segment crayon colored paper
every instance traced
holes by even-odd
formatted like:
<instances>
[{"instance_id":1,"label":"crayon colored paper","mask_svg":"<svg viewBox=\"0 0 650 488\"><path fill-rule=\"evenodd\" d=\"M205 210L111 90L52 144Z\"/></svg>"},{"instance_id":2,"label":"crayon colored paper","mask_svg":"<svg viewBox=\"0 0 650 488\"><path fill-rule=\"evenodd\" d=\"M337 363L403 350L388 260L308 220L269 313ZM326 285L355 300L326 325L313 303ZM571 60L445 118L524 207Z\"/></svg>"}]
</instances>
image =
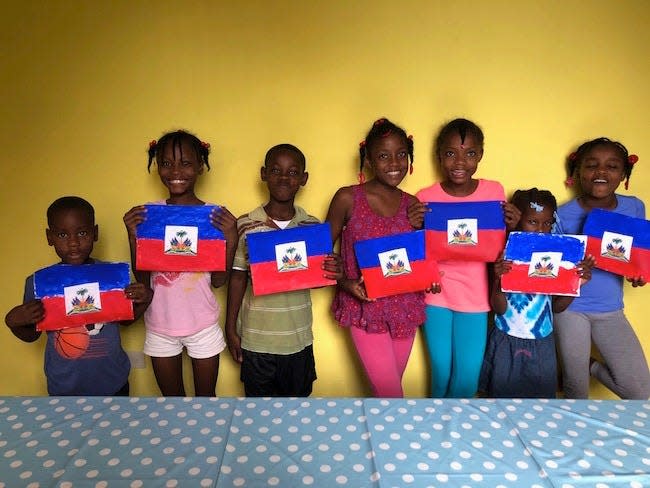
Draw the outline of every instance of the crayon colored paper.
<instances>
[{"instance_id":1,"label":"crayon colored paper","mask_svg":"<svg viewBox=\"0 0 650 488\"><path fill-rule=\"evenodd\" d=\"M336 284L336 280L324 279L322 265L327 255L332 253L331 231L328 223L300 226L282 230L253 232L246 235L248 250L251 276L254 295L263 295L318 287Z\"/></svg>"},{"instance_id":2,"label":"crayon colored paper","mask_svg":"<svg viewBox=\"0 0 650 488\"><path fill-rule=\"evenodd\" d=\"M136 269L148 271L208 272L225 270L225 238L222 232L213 226L210 220L210 215L214 209L221 208L213 205L186 206L182 205L157 205L146 205L146 220L136 228Z\"/></svg>"},{"instance_id":3,"label":"crayon colored paper","mask_svg":"<svg viewBox=\"0 0 650 488\"><path fill-rule=\"evenodd\" d=\"M129 266L125 263L95 263L97 264L73 265L60 264L41 269L34 274L34 287L35 297L41 299L45 310L45 318L37 324L37 331L57 330L95 323L128 320L133 319L133 308L132 301L125 297L124 290L130 281Z\"/></svg>"},{"instance_id":4,"label":"crayon colored paper","mask_svg":"<svg viewBox=\"0 0 650 488\"><path fill-rule=\"evenodd\" d=\"M588 236L587 252L596 258L596 267L622 276L631 277L643 276L650 279L650 221L644 219L631 217L613 212L600 209L594 209L588 215L583 228L583 233Z\"/></svg>"},{"instance_id":5,"label":"crayon colored paper","mask_svg":"<svg viewBox=\"0 0 650 488\"><path fill-rule=\"evenodd\" d=\"M427 253L438 261L449 260L492 262L496 260L503 248L506 239L505 226L501 202L497 201L485 201L481 202L460 202L456 203L442 202L430 202L426 204L429 210L425 215L424 228L426 232Z\"/></svg>"},{"instance_id":6,"label":"crayon colored paper","mask_svg":"<svg viewBox=\"0 0 650 488\"><path fill-rule=\"evenodd\" d=\"M579 296L580 277L577 273L577 265L585 256L585 242L575 237L566 235L539 233L513 232L509 235L505 250L504 258L512 262L512 269L501 277L501 289L505 292L535 293L555 295Z\"/></svg>"},{"instance_id":7,"label":"crayon colored paper","mask_svg":"<svg viewBox=\"0 0 650 488\"><path fill-rule=\"evenodd\" d=\"M430 288L432 284L441 281L436 261L432 259L427 259L425 237L425 231L415 231L355 242L354 247L357 260L364 282L368 298L377 298L411 292L422 291Z\"/></svg>"}]
</instances>

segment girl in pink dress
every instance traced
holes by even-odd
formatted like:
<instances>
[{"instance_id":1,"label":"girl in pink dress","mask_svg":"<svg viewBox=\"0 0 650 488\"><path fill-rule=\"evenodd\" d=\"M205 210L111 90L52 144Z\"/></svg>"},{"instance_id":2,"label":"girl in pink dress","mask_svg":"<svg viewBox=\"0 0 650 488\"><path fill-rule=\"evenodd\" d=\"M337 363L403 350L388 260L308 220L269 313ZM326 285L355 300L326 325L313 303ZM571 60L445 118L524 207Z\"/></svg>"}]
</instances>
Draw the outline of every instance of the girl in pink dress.
<instances>
[{"instance_id":1,"label":"girl in pink dress","mask_svg":"<svg viewBox=\"0 0 650 488\"><path fill-rule=\"evenodd\" d=\"M376 121L360 147L361 165L360 184L341 188L335 194L329 208L327 219L332 229L332 236L334 243L341 237L340 250L344 263L345 278L339 282L332 307L335 316L340 325L350 329L351 337L369 380L374 397L403 397L401 379L407 364L418 327L424 322L424 292L410 293L371 300L367 296L353 250L353 244L357 241L411 231L412 227L407 216L407 208L417 199L397 188L413 164L413 142L403 129L383 118ZM374 178L364 183L363 172L364 166L372 170Z\"/></svg>"}]
</instances>

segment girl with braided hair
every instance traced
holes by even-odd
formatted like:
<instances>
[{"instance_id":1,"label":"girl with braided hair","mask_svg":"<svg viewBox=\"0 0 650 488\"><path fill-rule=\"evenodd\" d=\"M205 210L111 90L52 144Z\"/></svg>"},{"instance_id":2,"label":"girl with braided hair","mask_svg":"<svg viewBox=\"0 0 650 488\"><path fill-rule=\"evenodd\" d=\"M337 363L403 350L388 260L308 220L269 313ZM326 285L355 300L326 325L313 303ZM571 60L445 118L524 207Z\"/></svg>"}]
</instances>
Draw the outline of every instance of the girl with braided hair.
<instances>
[{"instance_id":1,"label":"girl with braided hair","mask_svg":"<svg viewBox=\"0 0 650 488\"><path fill-rule=\"evenodd\" d=\"M409 293L372 300L368 298L352 246L358 241L414 230L407 217L407 207L417 201L414 196L400 190L398 186L412 169L413 159L413 142L403 129L383 117L376 121L360 145L360 185L341 187L335 194L330 204L327 220L331 224L333 241L341 240L340 249L344 265L345 278L339 281L332 309L339 324L350 329L351 337L370 383L374 397L403 397L401 380L407 364L418 327L424 322L424 292ZM364 168L372 170L374 177L366 182L364 176Z\"/></svg>"},{"instance_id":2,"label":"girl with braided hair","mask_svg":"<svg viewBox=\"0 0 650 488\"><path fill-rule=\"evenodd\" d=\"M223 232L226 239L226 272L134 272L138 281L150 285L154 292L153 300L145 314L145 337L144 352L151 357L154 372L159 388L164 396L186 396L182 372L182 351L185 347L192 361L195 396L214 396L219 368L219 354L226 345L219 323L220 307L210 287L220 287L225 283L231 268L238 241L236 219L224 206L211 214L211 223ZM149 149L148 170L155 159L160 179L169 192L169 198L153 203L175 205L205 205L204 201L198 198L194 190L197 179L208 167L209 145L194 135L184 131L174 131L163 135L159 141L151 141ZM135 206L123 216L129 238L133 270L135 266L136 227L146 219L146 210L144 206Z\"/></svg>"},{"instance_id":3,"label":"girl with braided hair","mask_svg":"<svg viewBox=\"0 0 650 488\"><path fill-rule=\"evenodd\" d=\"M589 380L592 375L622 399L648 399L650 395L650 374L641 344L623 311L623 277L600 269L595 268L592 273L592 280L581 289L581 296L576 298L567 310L555 316L555 327L562 366L564 397L569 398L587 398L589 393ZM638 160L637 155L630 155L623 144L603 137L584 142L568 159L568 185L578 182L578 197L558 208L558 232L581 235L586 218L592 209L599 208L637 218L645 218L645 207L641 200L633 196L622 195L615 192L623 181L627 190L633 166ZM635 287L646 285L648 276L627 276L627 280ZM590 358L593 343L602 357L602 362Z\"/></svg>"}]
</instances>

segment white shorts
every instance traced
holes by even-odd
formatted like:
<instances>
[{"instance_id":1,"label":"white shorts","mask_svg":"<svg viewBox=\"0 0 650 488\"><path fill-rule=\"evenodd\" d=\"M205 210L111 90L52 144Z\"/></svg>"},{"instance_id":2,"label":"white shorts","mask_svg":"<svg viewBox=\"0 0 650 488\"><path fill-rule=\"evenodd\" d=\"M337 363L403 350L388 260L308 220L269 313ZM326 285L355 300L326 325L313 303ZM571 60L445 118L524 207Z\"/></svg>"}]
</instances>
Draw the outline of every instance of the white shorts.
<instances>
[{"instance_id":1,"label":"white shorts","mask_svg":"<svg viewBox=\"0 0 650 488\"><path fill-rule=\"evenodd\" d=\"M179 355L185 347L189 356L196 359L206 359L217 355L225 349L226 345L222 330L217 323L188 336L171 336L154 332L146 329L144 347L144 354L155 357L171 357Z\"/></svg>"}]
</instances>

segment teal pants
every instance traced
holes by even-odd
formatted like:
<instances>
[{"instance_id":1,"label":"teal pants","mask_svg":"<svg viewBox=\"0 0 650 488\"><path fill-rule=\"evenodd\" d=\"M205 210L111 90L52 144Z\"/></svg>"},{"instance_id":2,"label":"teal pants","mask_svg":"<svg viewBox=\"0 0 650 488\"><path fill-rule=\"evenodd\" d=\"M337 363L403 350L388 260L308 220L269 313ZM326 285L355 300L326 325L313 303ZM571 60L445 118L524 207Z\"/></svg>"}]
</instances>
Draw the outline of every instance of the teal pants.
<instances>
[{"instance_id":1,"label":"teal pants","mask_svg":"<svg viewBox=\"0 0 650 488\"><path fill-rule=\"evenodd\" d=\"M487 327L487 312L470 313L453 311L448 309L434 306L426 306L426 318L424 329L431 367L431 397L436 398L472 398L476 393L486 345Z\"/></svg>"}]
</instances>

